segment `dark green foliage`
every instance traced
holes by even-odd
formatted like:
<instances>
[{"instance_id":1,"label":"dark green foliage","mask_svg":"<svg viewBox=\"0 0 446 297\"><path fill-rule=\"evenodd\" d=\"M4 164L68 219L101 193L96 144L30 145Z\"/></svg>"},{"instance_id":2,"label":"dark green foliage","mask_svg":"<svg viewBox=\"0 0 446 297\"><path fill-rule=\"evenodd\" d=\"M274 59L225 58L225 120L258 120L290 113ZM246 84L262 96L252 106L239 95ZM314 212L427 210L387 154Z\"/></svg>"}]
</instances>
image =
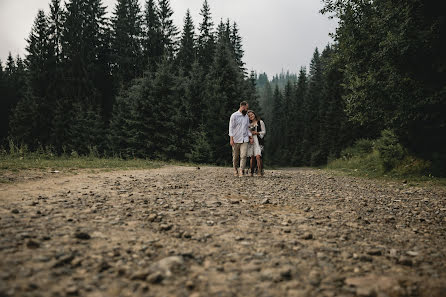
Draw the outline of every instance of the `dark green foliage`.
<instances>
[{"instance_id":1,"label":"dark green foliage","mask_svg":"<svg viewBox=\"0 0 446 297\"><path fill-rule=\"evenodd\" d=\"M209 68L212 64L216 45L215 46L214 24L212 20L209 4L208 4L207 0L204 0L203 6L200 13L202 17L202 21L199 26L198 47L198 56L199 62L206 74Z\"/></svg>"},{"instance_id":2,"label":"dark green foliage","mask_svg":"<svg viewBox=\"0 0 446 297\"><path fill-rule=\"evenodd\" d=\"M143 42L144 57L144 61L143 65L155 72L157 64L160 60L163 55L163 48L161 30L161 26L159 17L158 8L154 0L146 0L145 10L144 17L144 29L145 27Z\"/></svg>"},{"instance_id":3,"label":"dark green foliage","mask_svg":"<svg viewBox=\"0 0 446 297\"><path fill-rule=\"evenodd\" d=\"M188 159L193 162L198 163L213 163L213 159L212 150L208 140L209 138L205 131L206 131L205 126L200 126L200 128L192 133L191 138L192 136L193 143L191 151L188 155Z\"/></svg>"},{"instance_id":4,"label":"dark green foliage","mask_svg":"<svg viewBox=\"0 0 446 297\"><path fill-rule=\"evenodd\" d=\"M73 108L74 112L74 119L69 128L69 136L71 141L68 144L68 148L71 152L75 152L81 155L87 155L92 154L96 156L101 153L106 149L106 142L104 122L100 115L100 109L93 106L84 107L80 104L76 104Z\"/></svg>"},{"instance_id":5,"label":"dark green foliage","mask_svg":"<svg viewBox=\"0 0 446 297\"><path fill-rule=\"evenodd\" d=\"M353 157L360 157L372 153L373 150L375 145L374 146L374 141L367 139L358 139L353 145L346 148L341 151L340 156L341 158L345 159L349 159Z\"/></svg>"},{"instance_id":6,"label":"dark green foliage","mask_svg":"<svg viewBox=\"0 0 446 297\"><path fill-rule=\"evenodd\" d=\"M384 130L381 135L381 136L376 143L376 147L379 153L381 162L383 167L386 172L396 167L396 165L408 154L400 143L398 139L394 132L390 130Z\"/></svg>"},{"instance_id":7,"label":"dark green foliage","mask_svg":"<svg viewBox=\"0 0 446 297\"><path fill-rule=\"evenodd\" d=\"M194 30L194 25L189 10L187 10L186 17L185 15L183 30L180 42L180 46L179 51L177 57L178 64L187 76L190 74L193 64L196 58L196 42Z\"/></svg>"},{"instance_id":8,"label":"dark green foliage","mask_svg":"<svg viewBox=\"0 0 446 297\"><path fill-rule=\"evenodd\" d=\"M112 53L111 57L113 67L112 69L115 80L119 86L127 87L131 80L142 75L144 64L140 62L143 60L141 38L142 40L142 20L141 11L137 0L119 0L116 6L112 20L112 41L111 45Z\"/></svg>"},{"instance_id":9,"label":"dark green foliage","mask_svg":"<svg viewBox=\"0 0 446 297\"><path fill-rule=\"evenodd\" d=\"M213 153L214 157L214 161L218 164L228 164L231 160L231 150L229 146L228 128L228 124L231 114L237 110L240 102L245 98L242 97L243 91L243 76L234 58L230 43L226 33L224 27L220 26L220 32L213 63L209 71L207 82L207 96L212 99L207 101L208 116L206 126L206 130Z\"/></svg>"},{"instance_id":10,"label":"dark green foliage","mask_svg":"<svg viewBox=\"0 0 446 297\"><path fill-rule=\"evenodd\" d=\"M178 31L176 27L173 23L173 19L172 18L173 12L170 6L170 0L159 0L159 8L158 12L159 14L160 30L161 36L161 43L163 51L163 55L164 55L170 58L173 58L177 50L177 39Z\"/></svg>"},{"instance_id":11,"label":"dark green foliage","mask_svg":"<svg viewBox=\"0 0 446 297\"><path fill-rule=\"evenodd\" d=\"M13 110L12 115L10 119L10 131L9 131L11 139L16 143L22 146L27 146L29 149L34 150L36 149L39 143L39 133L40 131L38 125L38 106L35 99L32 95L28 93L22 98L19 101Z\"/></svg>"},{"instance_id":12,"label":"dark green foliage","mask_svg":"<svg viewBox=\"0 0 446 297\"><path fill-rule=\"evenodd\" d=\"M445 32L446 24L440 1L392 1L388 0L370 1L327 1L324 12L335 14L341 21L335 35L339 48L338 55L343 62L346 109L350 118L363 126L367 136L376 136L378 132L386 128L394 131L403 145L416 155L433 161L445 169L446 157L446 138L441 136L446 134L446 94L445 90L446 72L445 64L446 56Z\"/></svg>"}]
</instances>

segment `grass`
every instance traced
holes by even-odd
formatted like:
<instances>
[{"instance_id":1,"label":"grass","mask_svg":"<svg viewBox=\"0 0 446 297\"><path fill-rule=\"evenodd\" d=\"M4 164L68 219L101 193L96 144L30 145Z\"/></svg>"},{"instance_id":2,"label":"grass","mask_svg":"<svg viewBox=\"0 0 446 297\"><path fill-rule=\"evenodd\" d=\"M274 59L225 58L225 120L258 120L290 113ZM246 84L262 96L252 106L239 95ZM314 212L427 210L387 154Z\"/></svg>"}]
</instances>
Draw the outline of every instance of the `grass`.
<instances>
[{"instance_id":1,"label":"grass","mask_svg":"<svg viewBox=\"0 0 446 297\"><path fill-rule=\"evenodd\" d=\"M357 155L350 158L341 158L329 162L325 169L338 174L345 175L392 181L404 182L411 186L426 186L430 185L446 187L446 178L436 177L429 173L429 163L409 156L402 160L398 166L391 170L386 172L383 168L378 151L374 150L370 154Z\"/></svg>"}]
</instances>

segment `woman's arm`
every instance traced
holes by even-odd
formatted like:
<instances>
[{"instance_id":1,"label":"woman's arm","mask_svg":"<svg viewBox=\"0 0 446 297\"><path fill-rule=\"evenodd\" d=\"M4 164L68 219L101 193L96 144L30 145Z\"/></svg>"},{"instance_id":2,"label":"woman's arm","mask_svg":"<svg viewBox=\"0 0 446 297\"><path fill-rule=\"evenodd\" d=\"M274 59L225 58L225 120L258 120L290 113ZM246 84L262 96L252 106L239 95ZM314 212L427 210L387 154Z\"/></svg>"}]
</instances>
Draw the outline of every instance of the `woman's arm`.
<instances>
[{"instance_id":1,"label":"woman's arm","mask_svg":"<svg viewBox=\"0 0 446 297\"><path fill-rule=\"evenodd\" d=\"M263 121L260 121L261 131L258 133L261 138L265 138L264 137L266 133L265 125Z\"/></svg>"}]
</instances>

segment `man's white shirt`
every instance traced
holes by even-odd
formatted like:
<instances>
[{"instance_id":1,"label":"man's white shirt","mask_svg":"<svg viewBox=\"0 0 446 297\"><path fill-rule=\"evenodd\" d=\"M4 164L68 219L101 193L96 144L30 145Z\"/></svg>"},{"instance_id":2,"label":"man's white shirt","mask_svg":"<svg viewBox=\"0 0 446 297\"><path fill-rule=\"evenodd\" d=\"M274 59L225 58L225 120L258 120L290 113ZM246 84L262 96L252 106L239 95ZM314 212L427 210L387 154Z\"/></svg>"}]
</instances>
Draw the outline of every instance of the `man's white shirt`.
<instances>
[{"instance_id":1,"label":"man's white shirt","mask_svg":"<svg viewBox=\"0 0 446 297\"><path fill-rule=\"evenodd\" d=\"M229 123L229 136L233 136L234 143L240 143L249 142L249 137L253 135L249 129L249 119L248 115L243 115L240 111L236 111L231 115Z\"/></svg>"}]
</instances>

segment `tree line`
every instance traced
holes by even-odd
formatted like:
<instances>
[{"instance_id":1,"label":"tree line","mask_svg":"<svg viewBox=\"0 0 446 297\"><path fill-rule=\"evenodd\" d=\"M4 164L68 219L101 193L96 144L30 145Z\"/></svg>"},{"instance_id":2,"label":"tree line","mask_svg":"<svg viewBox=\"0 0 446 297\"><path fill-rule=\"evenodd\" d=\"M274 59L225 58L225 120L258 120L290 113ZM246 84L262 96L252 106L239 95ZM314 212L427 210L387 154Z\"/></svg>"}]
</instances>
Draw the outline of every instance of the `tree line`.
<instances>
[{"instance_id":1,"label":"tree line","mask_svg":"<svg viewBox=\"0 0 446 297\"><path fill-rule=\"evenodd\" d=\"M266 118L270 120L271 133L266 145L267 157L274 163L285 165L320 165L340 156L341 151L359 139L375 139L387 136L387 154L392 158L403 158L405 154L398 152L399 145L409 154L432 163L435 172L444 174L446 170L446 52L446 22L439 3L420 0L411 1L369 0L325 0L322 13L338 18L339 24L333 36L335 42L321 52L315 51L308 71L304 68L299 71L297 82L292 75L283 75L270 81L265 74L260 74L257 79L260 99Z\"/></svg>"},{"instance_id":2,"label":"tree line","mask_svg":"<svg viewBox=\"0 0 446 297\"><path fill-rule=\"evenodd\" d=\"M49 14L39 11L27 41L26 55L24 59L9 56L4 67L0 66L0 86L2 119L0 135L3 145L10 141L33 150L48 150L58 154L95 154L128 158L151 158L184 160L221 164L230 163L231 153L228 143L227 121L241 100L248 100L253 108L258 108L254 74L248 75L243 62L243 45L237 24L228 19L215 25L208 2L204 1L200 14L202 18L197 28L187 10L181 32L172 21L173 11L168 0L146 0L142 10L137 0L118 0L112 15L109 19L101 0L69 0L63 5L60 0L51 0Z\"/></svg>"},{"instance_id":3,"label":"tree line","mask_svg":"<svg viewBox=\"0 0 446 297\"><path fill-rule=\"evenodd\" d=\"M173 23L169 0L146 0L144 9L140 8L137 0L119 0L111 18L107 18L101 0L70 0L63 6L59 0L51 0L49 14L39 11L28 39L27 54L24 59L9 56L4 67L0 67L1 121L0 136L5 146L8 139L33 149L48 149L60 154L86 154L94 152L107 156L171 159L220 164L229 163L231 159L227 133L227 120L240 101L245 100L263 117L267 128L265 161L270 164L297 166L317 166L339 157L344 149L360 139L375 139L387 134L389 158L402 158L402 153L394 154L391 147L402 147L410 154L431 162L440 172L446 169L446 70L445 21L440 5L430 1L350 0L324 0L324 7L321 12L339 20L333 43L321 51L315 50L308 69L302 67L298 73L281 73L270 80L266 74L247 73L243 61L243 45L237 24L221 20L215 27L208 2L204 1L201 11L201 19L197 29L188 11L181 32Z\"/></svg>"}]
</instances>

